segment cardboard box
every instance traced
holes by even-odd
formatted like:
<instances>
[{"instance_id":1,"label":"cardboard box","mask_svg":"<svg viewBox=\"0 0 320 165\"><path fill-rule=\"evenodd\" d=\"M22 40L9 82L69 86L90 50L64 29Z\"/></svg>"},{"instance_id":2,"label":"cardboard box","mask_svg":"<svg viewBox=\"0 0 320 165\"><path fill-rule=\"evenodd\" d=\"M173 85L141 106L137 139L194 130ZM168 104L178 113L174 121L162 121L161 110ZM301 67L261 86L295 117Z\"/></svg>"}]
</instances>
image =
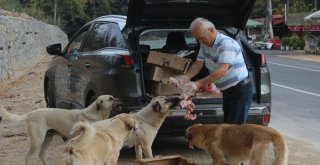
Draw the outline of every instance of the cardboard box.
<instances>
[{"instance_id":1,"label":"cardboard box","mask_svg":"<svg viewBox=\"0 0 320 165\"><path fill-rule=\"evenodd\" d=\"M175 77L173 76L181 75L181 73L179 73L176 71L170 69L158 67L148 66L150 67L146 66L144 69L144 76L145 80L150 80L162 82L166 83L170 83L169 79L171 78L169 77Z\"/></svg>"},{"instance_id":2,"label":"cardboard box","mask_svg":"<svg viewBox=\"0 0 320 165\"><path fill-rule=\"evenodd\" d=\"M175 85L171 84L164 83L160 82L151 81L147 81L145 84L146 89L145 87L147 93L163 96L172 95L180 95L182 93L181 89L177 88Z\"/></svg>"},{"instance_id":3,"label":"cardboard box","mask_svg":"<svg viewBox=\"0 0 320 165\"><path fill-rule=\"evenodd\" d=\"M162 53L154 51L150 51L146 62L149 64L151 64L163 67L170 68L174 70L178 71L181 73L186 73L191 63L191 60L186 58L180 57L174 54L172 54Z\"/></svg>"},{"instance_id":4,"label":"cardboard box","mask_svg":"<svg viewBox=\"0 0 320 165\"><path fill-rule=\"evenodd\" d=\"M181 156L177 155L174 155L170 156L163 156L151 158L143 159L139 160L139 165L196 165L198 164L188 162L186 159Z\"/></svg>"}]
</instances>

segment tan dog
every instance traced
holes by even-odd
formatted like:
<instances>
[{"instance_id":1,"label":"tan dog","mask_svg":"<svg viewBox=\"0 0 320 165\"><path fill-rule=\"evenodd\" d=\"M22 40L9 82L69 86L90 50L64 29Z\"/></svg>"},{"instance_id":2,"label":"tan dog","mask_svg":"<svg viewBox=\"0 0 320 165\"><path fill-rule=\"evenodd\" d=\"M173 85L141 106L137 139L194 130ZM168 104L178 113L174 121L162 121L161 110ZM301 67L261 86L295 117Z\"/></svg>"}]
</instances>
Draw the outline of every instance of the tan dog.
<instances>
[{"instance_id":1,"label":"tan dog","mask_svg":"<svg viewBox=\"0 0 320 165\"><path fill-rule=\"evenodd\" d=\"M213 159L212 165L239 164L242 162L246 162L252 165L287 165L288 152L287 145L283 137L275 130L269 127L251 124L236 125L230 124L195 124L187 128L186 133L186 137L189 142L189 147L193 149L193 145L205 150Z\"/></svg>"},{"instance_id":2,"label":"tan dog","mask_svg":"<svg viewBox=\"0 0 320 165\"><path fill-rule=\"evenodd\" d=\"M156 136L159 129L166 117L171 111L170 109L178 105L180 100L177 98L170 98L163 96L159 96L152 99L150 103L145 107L132 115L136 118L135 119L139 122L139 129L135 130L135 134L131 133L128 139L124 146L130 147L135 146L136 158L138 160L142 159L143 157L148 158L153 157L151 146Z\"/></svg>"},{"instance_id":3,"label":"tan dog","mask_svg":"<svg viewBox=\"0 0 320 165\"><path fill-rule=\"evenodd\" d=\"M93 124L86 123L82 122L76 124L70 133L72 134L75 132L81 131L81 134L71 139L67 145L66 145L64 154L65 160L68 165L116 165L119 157L120 151L125 141L128 137L131 130L136 128L136 122L132 115L126 114L120 114L108 120L103 128L101 122L99 122L99 126L97 127Z\"/></svg>"},{"instance_id":4,"label":"tan dog","mask_svg":"<svg viewBox=\"0 0 320 165\"><path fill-rule=\"evenodd\" d=\"M23 115L17 115L7 112L4 107L0 105L0 114L6 119L13 121L26 122L30 141L30 149L25 159L27 165L31 156L40 148L39 156L43 164L48 164L45 157L45 152L50 144L52 140L53 135L57 134L65 138L71 138L69 133L72 127L76 122L81 121L93 122L109 118L110 112L118 106L120 102L112 96L108 95L104 95L98 97L96 101L86 108L79 110L70 110L54 108L45 108L39 109Z\"/></svg>"}]
</instances>

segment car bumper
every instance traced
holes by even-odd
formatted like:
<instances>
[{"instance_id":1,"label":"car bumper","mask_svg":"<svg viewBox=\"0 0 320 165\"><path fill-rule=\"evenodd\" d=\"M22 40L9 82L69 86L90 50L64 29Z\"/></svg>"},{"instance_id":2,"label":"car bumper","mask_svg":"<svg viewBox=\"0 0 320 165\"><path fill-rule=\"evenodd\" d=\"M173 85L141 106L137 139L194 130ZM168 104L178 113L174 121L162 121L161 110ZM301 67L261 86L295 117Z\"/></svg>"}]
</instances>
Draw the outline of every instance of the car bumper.
<instances>
[{"instance_id":1,"label":"car bumper","mask_svg":"<svg viewBox=\"0 0 320 165\"><path fill-rule=\"evenodd\" d=\"M183 109L177 110L172 110L171 114L167 117L165 121L162 125L159 131L160 137L161 135L170 136L176 136L176 135L180 136L184 134L186 128L192 125L197 123L208 124L219 124L223 123L223 112L221 106L220 107L206 106L201 106L197 105L197 110L196 108L195 113L197 113L197 119L192 121L183 119L186 112L187 111ZM267 103L266 105L255 105L251 106L248 115L248 119L247 123L263 125L267 125L269 124L270 114L270 107Z\"/></svg>"}]
</instances>

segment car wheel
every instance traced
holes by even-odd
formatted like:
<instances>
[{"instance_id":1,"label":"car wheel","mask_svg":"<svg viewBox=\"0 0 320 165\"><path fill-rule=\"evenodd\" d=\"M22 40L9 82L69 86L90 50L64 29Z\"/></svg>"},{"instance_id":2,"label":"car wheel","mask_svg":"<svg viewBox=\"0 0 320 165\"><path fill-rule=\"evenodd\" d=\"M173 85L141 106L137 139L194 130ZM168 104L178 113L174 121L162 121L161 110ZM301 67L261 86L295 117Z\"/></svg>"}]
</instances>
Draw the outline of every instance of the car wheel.
<instances>
[{"instance_id":1,"label":"car wheel","mask_svg":"<svg viewBox=\"0 0 320 165\"><path fill-rule=\"evenodd\" d=\"M86 105L85 106L87 107L97 99L97 95L93 92L90 92L87 97L86 101Z\"/></svg>"},{"instance_id":2,"label":"car wheel","mask_svg":"<svg viewBox=\"0 0 320 165\"><path fill-rule=\"evenodd\" d=\"M47 107L50 108L55 108L55 103L53 91L52 86L49 80L47 80L45 84L45 100L47 104Z\"/></svg>"}]
</instances>

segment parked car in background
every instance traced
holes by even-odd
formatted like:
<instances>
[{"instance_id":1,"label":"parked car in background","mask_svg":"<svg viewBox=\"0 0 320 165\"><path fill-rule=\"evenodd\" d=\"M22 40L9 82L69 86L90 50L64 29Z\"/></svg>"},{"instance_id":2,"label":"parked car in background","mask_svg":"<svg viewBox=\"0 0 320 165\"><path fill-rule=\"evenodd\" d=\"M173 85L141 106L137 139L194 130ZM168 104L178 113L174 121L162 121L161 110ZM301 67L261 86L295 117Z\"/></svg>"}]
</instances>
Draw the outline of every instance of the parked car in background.
<instances>
[{"instance_id":1,"label":"parked car in background","mask_svg":"<svg viewBox=\"0 0 320 165\"><path fill-rule=\"evenodd\" d=\"M197 17L205 17L214 23L219 31L228 35L238 41L241 46L249 72L249 76L254 85L254 95L248 118L249 123L268 125L271 111L271 87L270 76L265 55L258 52L249 45L242 33L254 4L255 0L217 0L213 1L201 0L184 1L176 0L159 1L154 0L129 1L128 16L112 15L102 16L91 21L80 28L62 51L61 44L54 44L47 47L48 54L56 55L51 61L45 74L44 85L45 97L48 107L55 107L72 109L86 107L100 95L109 94L124 100L123 111L126 112L138 110L147 104L155 94L146 88L148 81L145 74L147 66L146 61L150 51L178 54L184 52L190 60L195 61L199 50L199 43L190 35L189 24ZM195 123L222 123L223 119L222 102L221 96L194 96L193 101L196 106L197 119L193 121L186 121L183 117L186 111L180 109L172 110L172 114L168 117L159 131L168 135L182 135L187 127ZM204 68L194 80L209 74ZM175 37L168 37L174 32Z\"/></svg>"}]
</instances>

